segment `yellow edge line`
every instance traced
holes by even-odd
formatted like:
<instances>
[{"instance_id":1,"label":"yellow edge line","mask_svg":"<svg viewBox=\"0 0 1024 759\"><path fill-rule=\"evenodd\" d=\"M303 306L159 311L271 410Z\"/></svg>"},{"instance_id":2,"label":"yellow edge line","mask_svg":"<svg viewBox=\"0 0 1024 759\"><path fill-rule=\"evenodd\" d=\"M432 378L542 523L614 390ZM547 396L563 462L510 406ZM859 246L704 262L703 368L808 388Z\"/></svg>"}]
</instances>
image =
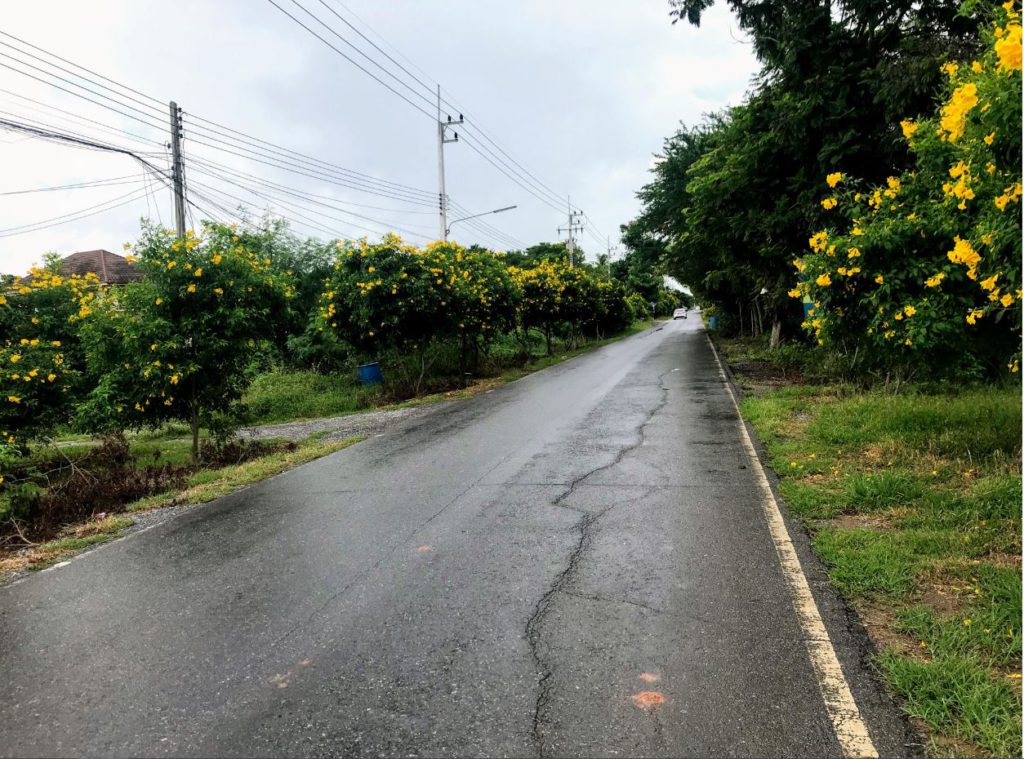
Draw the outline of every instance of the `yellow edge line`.
<instances>
[{"instance_id":1,"label":"yellow edge line","mask_svg":"<svg viewBox=\"0 0 1024 759\"><path fill-rule=\"evenodd\" d=\"M856 704L815 601L776 499L742 417L736 395L728 379L718 353L705 332L718 366L719 373L735 408L746 451L752 461L762 495L762 506L799 623L804 634L807 650L818 680L819 688L836 736L845 758L877 759L879 755L870 737L867 726Z\"/></svg>"}]
</instances>

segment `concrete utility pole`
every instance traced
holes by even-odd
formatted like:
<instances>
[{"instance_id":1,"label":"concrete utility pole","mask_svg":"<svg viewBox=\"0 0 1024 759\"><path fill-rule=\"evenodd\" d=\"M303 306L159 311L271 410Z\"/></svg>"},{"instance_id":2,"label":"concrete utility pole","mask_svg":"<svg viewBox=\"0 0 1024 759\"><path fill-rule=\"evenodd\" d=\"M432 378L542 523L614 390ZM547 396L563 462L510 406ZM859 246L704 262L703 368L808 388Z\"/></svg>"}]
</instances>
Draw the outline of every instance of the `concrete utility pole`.
<instances>
[{"instance_id":1,"label":"concrete utility pole","mask_svg":"<svg viewBox=\"0 0 1024 759\"><path fill-rule=\"evenodd\" d=\"M175 209L176 230L179 238L183 238L185 234L185 205L183 171L181 148L181 138L182 128L181 111L175 102L170 101L170 116L172 160L172 174Z\"/></svg>"},{"instance_id":2,"label":"concrete utility pole","mask_svg":"<svg viewBox=\"0 0 1024 759\"><path fill-rule=\"evenodd\" d=\"M575 212L572 210L571 199L567 197L568 207L568 223L566 227L558 227L558 233L567 232L567 251L569 255L569 263L570 267L574 266L575 243L574 232L582 232L583 228L582 221L582 212Z\"/></svg>"},{"instance_id":3,"label":"concrete utility pole","mask_svg":"<svg viewBox=\"0 0 1024 759\"><path fill-rule=\"evenodd\" d=\"M461 113L457 121L453 121L450 114L444 122L441 116L441 88L438 84L437 93L437 128L438 150L438 186L440 225L439 239L447 241L448 230L447 217L447 202L445 186L444 147L446 143L458 141L458 133L453 131L453 136L449 138L447 134L447 129L452 126L465 123Z\"/></svg>"},{"instance_id":4,"label":"concrete utility pole","mask_svg":"<svg viewBox=\"0 0 1024 759\"><path fill-rule=\"evenodd\" d=\"M613 252L618 252L618 246L613 247L610 243L610 236L606 236L607 259L606 268L606 278L610 283L611 277L610 270Z\"/></svg>"}]
</instances>

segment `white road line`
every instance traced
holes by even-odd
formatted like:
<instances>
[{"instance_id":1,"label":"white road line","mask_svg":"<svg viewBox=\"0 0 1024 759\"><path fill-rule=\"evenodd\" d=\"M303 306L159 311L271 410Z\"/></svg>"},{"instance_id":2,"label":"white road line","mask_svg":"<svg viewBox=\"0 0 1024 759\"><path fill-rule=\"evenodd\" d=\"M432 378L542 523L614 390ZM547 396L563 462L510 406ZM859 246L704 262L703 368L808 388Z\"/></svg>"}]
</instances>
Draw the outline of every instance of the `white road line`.
<instances>
[{"instance_id":1,"label":"white road line","mask_svg":"<svg viewBox=\"0 0 1024 759\"><path fill-rule=\"evenodd\" d=\"M805 638L806 647L818 680L819 688L836 736L846 758L878 759L878 753L870 737L867 726L856 704L815 601L776 499L742 417L738 401L714 345L709 346L717 361L720 376L728 391L736 412L746 451L753 464L762 496L762 506L783 572L790 590L791 600ZM710 336L704 333L711 344Z\"/></svg>"}]
</instances>

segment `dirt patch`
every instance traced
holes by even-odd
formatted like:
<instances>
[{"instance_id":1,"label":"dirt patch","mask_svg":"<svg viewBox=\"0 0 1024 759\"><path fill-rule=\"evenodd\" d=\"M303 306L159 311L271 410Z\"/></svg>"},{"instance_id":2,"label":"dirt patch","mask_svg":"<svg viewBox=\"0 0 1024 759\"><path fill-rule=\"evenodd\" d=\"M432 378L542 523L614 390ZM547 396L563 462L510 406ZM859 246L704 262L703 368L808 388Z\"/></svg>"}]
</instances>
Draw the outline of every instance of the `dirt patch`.
<instances>
[{"instance_id":1,"label":"dirt patch","mask_svg":"<svg viewBox=\"0 0 1024 759\"><path fill-rule=\"evenodd\" d=\"M843 514L831 519L819 521L819 526L830 527L837 529L854 529L887 530L893 529L893 525L885 516L877 514Z\"/></svg>"},{"instance_id":2,"label":"dirt patch","mask_svg":"<svg viewBox=\"0 0 1024 759\"><path fill-rule=\"evenodd\" d=\"M1022 557L1018 554L1011 554L995 551L985 556L985 562L998 568L1007 569L1015 569L1020 571L1022 564Z\"/></svg>"},{"instance_id":3,"label":"dirt patch","mask_svg":"<svg viewBox=\"0 0 1024 759\"><path fill-rule=\"evenodd\" d=\"M944 618L952 618L958 615L972 596L972 591L963 581L947 577L938 576L925 578L920 581L917 597L920 603L933 609L938 616Z\"/></svg>"},{"instance_id":4,"label":"dirt patch","mask_svg":"<svg viewBox=\"0 0 1024 759\"><path fill-rule=\"evenodd\" d=\"M920 650L909 637L900 633L896 629L896 616L893 610L875 603L865 602L856 605L856 610L861 622L878 651L893 650L902 655L915 656L919 657L923 655Z\"/></svg>"}]
</instances>

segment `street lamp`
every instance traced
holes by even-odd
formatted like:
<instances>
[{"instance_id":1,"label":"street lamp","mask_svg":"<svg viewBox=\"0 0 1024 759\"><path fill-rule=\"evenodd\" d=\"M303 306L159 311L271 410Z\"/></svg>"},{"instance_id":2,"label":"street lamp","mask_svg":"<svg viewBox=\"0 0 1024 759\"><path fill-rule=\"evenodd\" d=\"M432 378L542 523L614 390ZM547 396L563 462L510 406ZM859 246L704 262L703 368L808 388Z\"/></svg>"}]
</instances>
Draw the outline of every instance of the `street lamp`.
<instances>
[{"instance_id":1,"label":"street lamp","mask_svg":"<svg viewBox=\"0 0 1024 759\"><path fill-rule=\"evenodd\" d=\"M449 224L445 230L445 241L447 241L451 228L455 223L488 215L500 213L518 208L516 204L510 206L501 208L460 218L454 220Z\"/></svg>"}]
</instances>

